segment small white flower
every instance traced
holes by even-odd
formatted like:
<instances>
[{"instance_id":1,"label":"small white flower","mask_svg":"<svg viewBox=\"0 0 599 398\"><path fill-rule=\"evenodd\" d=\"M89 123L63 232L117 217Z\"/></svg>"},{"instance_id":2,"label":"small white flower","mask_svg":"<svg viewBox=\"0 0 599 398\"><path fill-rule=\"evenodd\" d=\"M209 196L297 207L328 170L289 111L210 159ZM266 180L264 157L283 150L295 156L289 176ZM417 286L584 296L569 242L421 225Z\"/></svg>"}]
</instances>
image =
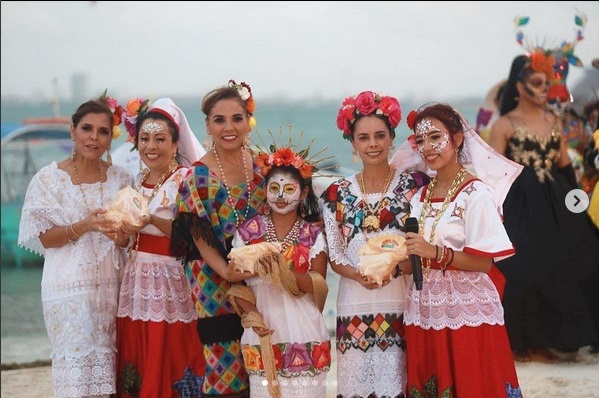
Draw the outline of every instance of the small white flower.
<instances>
[{"instance_id":1,"label":"small white flower","mask_svg":"<svg viewBox=\"0 0 599 398\"><path fill-rule=\"evenodd\" d=\"M249 90L245 87L241 86L237 86L239 87L236 87L239 94L242 100L245 101L250 98L250 94Z\"/></svg>"}]
</instances>

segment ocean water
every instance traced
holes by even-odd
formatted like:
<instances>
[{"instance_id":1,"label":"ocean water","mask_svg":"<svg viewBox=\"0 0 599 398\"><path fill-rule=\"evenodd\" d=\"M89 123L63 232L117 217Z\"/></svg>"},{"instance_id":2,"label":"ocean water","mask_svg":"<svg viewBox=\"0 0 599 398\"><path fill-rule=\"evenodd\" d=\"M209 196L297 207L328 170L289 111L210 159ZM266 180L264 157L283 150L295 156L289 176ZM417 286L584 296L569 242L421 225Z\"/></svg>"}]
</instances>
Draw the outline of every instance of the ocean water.
<instances>
[{"instance_id":1,"label":"ocean water","mask_svg":"<svg viewBox=\"0 0 599 398\"><path fill-rule=\"evenodd\" d=\"M272 142L269 129L278 144L287 143L289 127L293 130L294 144L299 133L303 131L303 137L298 146L302 149L313 140L311 156L327 148L318 158L329 156L334 157L322 163L318 166L340 166L324 172L330 174L347 175L358 170L359 165L352 161L351 144L342 137L342 133L336 128L336 115L340 103L336 101L314 101L268 100L262 102L258 101L256 110L257 126L251 134L251 140L262 146L267 145ZM41 306L40 287L42 268L42 257L38 264L20 267L9 261L3 261L1 265L1 315L2 363L14 361L14 357L7 356L8 348L16 344L25 345L29 343L40 345L39 350L34 346L28 348L39 353L34 359L27 356L28 360L49 359ZM12 99L3 98L1 102L1 113L2 123L19 123L22 119L30 117L54 116L52 103L33 103ZM196 136L203 143L206 137L203 115L200 110L200 99L196 98L172 98L183 109ZM337 293L338 275L329 269L327 280L329 284L329 293L324 312L328 329L333 332L335 325L335 305ZM467 99L449 102L462 112L473 126L478 108L484 101L480 99ZM399 146L410 133L404 121L410 110L420 105L403 101L403 119L396 131L395 145ZM71 115L78 104L66 102L61 103L62 115ZM5 236L3 226L3 241L16 242L17 236ZM125 141L123 136L114 143L114 147ZM19 228L9 228L11 234L16 234Z\"/></svg>"}]
</instances>

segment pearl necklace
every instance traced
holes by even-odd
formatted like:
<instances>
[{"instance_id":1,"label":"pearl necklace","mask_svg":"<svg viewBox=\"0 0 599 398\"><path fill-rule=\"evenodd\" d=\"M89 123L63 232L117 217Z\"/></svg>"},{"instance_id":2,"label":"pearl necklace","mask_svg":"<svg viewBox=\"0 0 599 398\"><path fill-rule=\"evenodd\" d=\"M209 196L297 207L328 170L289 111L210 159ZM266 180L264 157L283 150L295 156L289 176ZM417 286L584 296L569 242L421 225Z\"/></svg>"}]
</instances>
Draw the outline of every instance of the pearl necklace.
<instances>
[{"instance_id":1,"label":"pearl necklace","mask_svg":"<svg viewBox=\"0 0 599 398\"><path fill-rule=\"evenodd\" d=\"M270 217L266 216L265 218L266 230L266 241L272 243L281 243L281 253L284 253L288 248L292 246L294 242L298 239L300 230L300 220L296 220L293 225L290 231L282 241L279 240L276 234L275 228Z\"/></svg>"},{"instance_id":2,"label":"pearl necklace","mask_svg":"<svg viewBox=\"0 0 599 398\"><path fill-rule=\"evenodd\" d=\"M72 163L74 175L76 181L83 198L87 213L89 214L92 210L89 205L80 179L74 157ZM92 236L91 240L92 248L96 262L95 273L95 283L96 291L99 287L99 257L97 249ZM104 176L100 161L98 161L98 166L100 178L100 207L103 207L103 182ZM98 239L98 248L100 244Z\"/></svg>"},{"instance_id":3,"label":"pearl necklace","mask_svg":"<svg viewBox=\"0 0 599 398\"><path fill-rule=\"evenodd\" d=\"M462 184L467 174L467 171L463 166L457 173L452 182L449 189L439 210L435 213L430 235L428 239L429 243L433 243L433 239L435 235L436 229L441 217L448 207L455 194ZM424 222L425 218L430 216L433 210L431 203L432 194L437 182L437 177L435 176L427 188L426 194L421 213L418 220L420 234L424 236ZM424 272L426 275L430 269L430 258L426 258L426 264Z\"/></svg>"},{"instance_id":4,"label":"pearl necklace","mask_svg":"<svg viewBox=\"0 0 599 398\"><path fill-rule=\"evenodd\" d=\"M247 166L245 158L243 151L243 148L240 149L246 181L247 201L246 205L245 212L243 219L240 218L235 206L235 202L231 194L231 190L226 180L222 165L219 158L216 148L212 148L214 153L220 173L223 184L227 193L227 199L228 203L233 210L236 220L235 224L237 228L242 222L248 218L250 207L250 178L247 170Z\"/></svg>"},{"instance_id":5,"label":"pearl necklace","mask_svg":"<svg viewBox=\"0 0 599 398\"><path fill-rule=\"evenodd\" d=\"M377 231L380 227L380 211L385 201L385 195L388 189L393 176L395 169L391 166L390 168L380 200L374 210L367 201L365 188L363 171L360 173L359 188L362 194L363 210L362 228L368 233Z\"/></svg>"}]
</instances>

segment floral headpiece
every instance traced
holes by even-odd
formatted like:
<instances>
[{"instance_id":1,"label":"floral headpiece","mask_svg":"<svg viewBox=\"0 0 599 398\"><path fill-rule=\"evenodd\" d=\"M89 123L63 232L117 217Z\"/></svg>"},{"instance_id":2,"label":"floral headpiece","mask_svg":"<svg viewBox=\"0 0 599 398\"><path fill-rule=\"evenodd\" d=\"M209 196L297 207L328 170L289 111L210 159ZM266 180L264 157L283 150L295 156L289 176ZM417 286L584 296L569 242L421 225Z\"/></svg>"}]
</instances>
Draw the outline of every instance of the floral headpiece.
<instances>
[{"instance_id":1,"label":"floral headpiece","mask_svg":"<svg viewBox=\"0 0 599 398\"><path fill-rule=\"evenodd\" d=\"M285 146L278 146L270 129L268 131L273 143L268 146L268 150L264 149L256 144L258 154L256 158L256 163L261 170L261 173L266 176L274 166L290 166L296 168L304 180L308 180L312 178L313 174L318 172L323 169L335 167L338 166L331 166L318 169L317 164L332 158L334 156L325 157L315 160L320 156L329 148L325 147L315 155L309 157L309 153L315 139L312 139L307 147L302 150L296 150L291 138L292 128L290 124L289 131L289 139ZM303 137L303 131L299 134L298 144ZM282 135L282 128L279 128L280 135Z\"/></svg>"},{"instance_id":2,"label":"floral headpiece","mask_svg":"<svg viewBox=\"0 0 599 398\"><path fill-rule=\"evenodd\" d=\"M103 102L107 104L114 116L113 121L112 139L114 140L119 138L122 134L120 127L122 120L122 116L124 112L124 108L120 105L118 103L116 99L112 97L107 95L107 89L105 89L98 99L98 100Z\"/></svg>"},{"instance_id":3,"label":"floral headpiece","mask_svg":"<svg viewBox=\"0 0 599 398\"><path fill-rule=\"evenodd\" d=\"M243 101L244 101L246 110L249 116L250 116L249 121L250 131L255 127L256 123L256 119L253 115L255 108L255 104L252 93L251 88L248 84L244 82L238 83L231 79L228 83L229 87L235 88Z\"/></svg>"},{"instance_id":4,"label":"floral headpiece","mask_svg":"<svg viewBox=\"0 0 599 398\"><path fill-rule=\"evenodd\" d=\"M391 127L395 129L401 120L401 107L397 99L393 97L380 94L369 91L365 91L355 96L346 98L342 104L337 116L337 125L339 129L343 131L343 138L350 139L351 135L350 127L356 120L358 116L367 116L373 114L386 117Z\"/></svg>"},{"instance_id":5,"label":"floral headpiece","mask_svg":"<svg viewBox=\"0 0 599 398\"><path fill-rule=\"evenodd\" d=\"M138 134L137 127L137 122L139 119L140 115L144 115L148 110L149 104L149 99L143 99L138 97L134 97L127 102L125 111L124 112L124 122L125 128L128 132L128 136L126 141L132 143L133 145L132 151L137 149L137 138Z\"/></svg>"},{"instance_id":6,"label":"floral headpiece","mask_svg":"<svg viewBox=\"0 0 599 398\"><path fill-rule=\"evenodd\" d=\"M575 15L574 21L576 26L576 35L573 41L563 41L560 45L550 49L546 49L539 45L534 45L527 41L520 27L527 25L530 19L529 17L515 17L514 22L517 29L516 36L517 41L527 52L530 59L530 63L528 67L537 72L542 72L546 74L551 83L560 83L565 84L568 73L568 65L582 66L582 61L574 55L574 49L577 43L585 39L583 34L587 23L587 16L583 13L577 13L580 15Z\"/></svg>"}]
</instances>

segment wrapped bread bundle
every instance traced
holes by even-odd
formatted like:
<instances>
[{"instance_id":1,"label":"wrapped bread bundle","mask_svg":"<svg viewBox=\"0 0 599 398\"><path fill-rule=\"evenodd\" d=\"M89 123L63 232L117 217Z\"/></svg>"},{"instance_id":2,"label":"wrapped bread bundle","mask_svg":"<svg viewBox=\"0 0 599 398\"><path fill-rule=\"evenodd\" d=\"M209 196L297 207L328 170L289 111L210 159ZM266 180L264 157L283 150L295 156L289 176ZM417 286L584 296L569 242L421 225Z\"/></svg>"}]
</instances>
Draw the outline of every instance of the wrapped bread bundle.
<instances>
[{"instance_id":1,"label":"wrapped bread bundle","mask_svg":"<svg viewBox=\"0 0 599 398\"><path fill-rule=\"evenodd\" d=\"M263 242L231 249L228 258L235 262L234 269L237 271L244 272L257 273L261 275L269 273L268 270L264 269L265 264L269 264L272 262L278 262L281 248L281 244L276 242Z\"/></svg>"},{"instance_id":2,"label":"wrapped bread bundle","mask_svg":"<svg viewBox=\"0 0 599 398\"><path fill-rule=\"evenodd\" d=\"M394 272L394 270L398 263L408 258L405 238L398 235L387 234L380 235L367 241L359 250L360 261L358 265L363 274L372 278L377 284L382 285L384 279Z\"/></svg>"},{"instance_id":3,"label":"wrapped bread bundle","mask_svg":"<svg viewBox=\"0 0 599 398\"><path fill-rule=\"evenodd\" d=\"M139 193L131 187L125 187L118 192L114 200L107 206L107 211L104 215L105 218L111 219L116 222L121 226L125 223L137 228L141 227L145 224L143 218L150 216L147 200Z\"/></svg>"}]
</instances>

